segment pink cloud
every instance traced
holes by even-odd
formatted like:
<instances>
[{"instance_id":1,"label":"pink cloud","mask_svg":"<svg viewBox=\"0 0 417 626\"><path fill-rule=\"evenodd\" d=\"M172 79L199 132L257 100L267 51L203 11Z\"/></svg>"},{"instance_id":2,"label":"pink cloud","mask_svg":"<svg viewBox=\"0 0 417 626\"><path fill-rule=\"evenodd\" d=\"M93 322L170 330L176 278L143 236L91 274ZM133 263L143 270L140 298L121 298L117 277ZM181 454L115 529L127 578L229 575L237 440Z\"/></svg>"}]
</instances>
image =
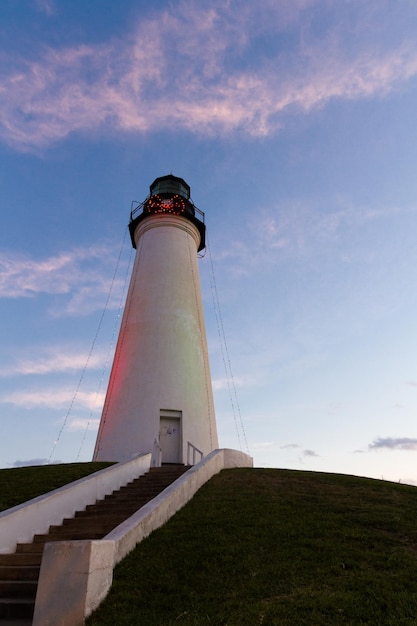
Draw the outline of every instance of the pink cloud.
<instances>
[{"instance_id":1,"label":"pink cloud","mask_svg":"<svg viewBox=\"0 0 417 626\"><path fill-rule=\"evenodd\" d=\"M74 350L74 347L66 345L57 345L44 348L40 348L37 346L32 349L26 347L25 351L25 355L12 358L5 367L0 367L0 377L8 377L18 375L43 375L53 373L75 371L85 368L88 359L88 367L92 369L102 369L107 363L107 354L102 350L90 355L84 350Z\"/></svg>"},{"instance_id":2,"label":"pink cloud","mask_svg":"<svg viewBox=\"0 0 417 626\"><path fill-rule=\"evenodd\" d=\"M74 389L68 388L56 388L52 389L49 385L46 389L37 388L32 390L16 391L6 394L0 397L0 402L11 404L15 406L27 409L40 408L42 407L54 409L66 409L71 403L74 397ZM104 403L104 393L98 393L94 391L78 391L76 398L78 406L91 410L93 410L100 406Z\"/></svg>"},{"instance_id":3,"label":"pink cloud","mask_svg":"<svg viewBox=\"0 0 417 626\"><path fill-rule=\"evenodd\" d=\"M76 249L43 259L35 259L10 252L0 252L0 298L11 298L32 297L42 293L62 297L56 300L53 310L48 311L52 316L89 314L99 308L103 308L112 285L111 298L107 305L111 308L117 308L120 303L120 295L124 282L122 278L118 277L112 279L116 259L111 248L102 245L98 245L83 249Z\"/></svg>"},{"instance_id":4,"label":"pink cloud","mask_svg":"<svg viewBox=\"0 0 417 626\"><path fill-rule=\"evenodd\" d=\"M341 33L330 32L319 39L304 33L302 40L291 52L275 49L267 55L261 50L252 51L258 35L265 30L276 35L287 29L301 29L300 15L318 0L278 3L264 0L260 13L252 3L224 4L215 2L206 9L191 0L183 0L175 12L167 10L153 18L143 19L135 31L123 41L113 40L106 45L85 45L62 49L50 49L34 61L22 60L0 78L0 136L11 145L21 149L41 148L74 132L88 133L106 130L143 133L163 128L185 129L203 136L240 131L257 137L274 133L283 126L287 114L305 114L335 98L354 99L381 96L417 75L417 46L405 43L383 53L375 46L370 51L365 38L352 49L344 49Z\"/></svg>"}]
</instances>

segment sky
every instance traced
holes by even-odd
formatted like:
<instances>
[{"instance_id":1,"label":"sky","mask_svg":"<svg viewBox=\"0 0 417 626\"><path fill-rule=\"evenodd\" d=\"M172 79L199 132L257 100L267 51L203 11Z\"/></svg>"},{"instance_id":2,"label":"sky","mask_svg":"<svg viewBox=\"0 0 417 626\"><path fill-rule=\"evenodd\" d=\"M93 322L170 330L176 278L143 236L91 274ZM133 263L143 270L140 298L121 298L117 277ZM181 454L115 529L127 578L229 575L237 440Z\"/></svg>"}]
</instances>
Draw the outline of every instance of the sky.
<instances>
[{"instance_id":1,"label":"sky","mask_svg":"<svg viewBox=\"0 0 417 626\"><path fill-rule=\"evenodd\" d=\"M2 227L0 231L0 467L91 460L134 253L126 232L132 201L144 201L155 178L170 173L186 179L193 201L205 214L209 242L203 259L199 260L220 446L250 451L256 466L343 473L417 484L417 0L156 0L144 3L139 0L0 0L0 175Z\"/></svg>"}]
</instances>

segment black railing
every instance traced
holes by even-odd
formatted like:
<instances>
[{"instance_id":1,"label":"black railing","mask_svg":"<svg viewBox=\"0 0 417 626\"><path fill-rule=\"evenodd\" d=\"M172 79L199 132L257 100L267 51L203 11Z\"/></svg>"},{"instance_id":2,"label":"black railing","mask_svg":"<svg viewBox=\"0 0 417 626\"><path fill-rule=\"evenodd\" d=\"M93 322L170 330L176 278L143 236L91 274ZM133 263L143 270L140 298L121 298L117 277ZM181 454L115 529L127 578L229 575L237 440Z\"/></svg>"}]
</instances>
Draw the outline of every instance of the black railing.
<instances>
[{"instance_id":1,"label":"black railing","mask_svg":"<svg viewBox=\"0 0 417 626\"><path fill-rule=\"evenodd\" d=\"M141 214L145 213L145 208L148 201L150 200L151 196L148 196L143 202L139 203L136 201L132 201L131 205L130 220L131 222L135 220ZM197 208L191 200L185 200L185 214L194 216L204 224L205 220L205 216L204 212ZM170 211L168 207L165 212L169 213ZM172 212L175 213L174 209Z\"/></svg>"}]
</instances>

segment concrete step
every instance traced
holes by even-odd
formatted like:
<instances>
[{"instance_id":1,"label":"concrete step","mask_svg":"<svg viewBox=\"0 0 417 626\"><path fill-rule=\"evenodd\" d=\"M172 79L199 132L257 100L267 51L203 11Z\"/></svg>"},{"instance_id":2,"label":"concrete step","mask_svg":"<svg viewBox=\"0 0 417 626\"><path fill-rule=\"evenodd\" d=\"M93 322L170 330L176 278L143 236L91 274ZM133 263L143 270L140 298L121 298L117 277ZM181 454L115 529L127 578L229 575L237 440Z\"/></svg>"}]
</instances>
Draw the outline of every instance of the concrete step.
<instances>
[{"instance_id":1,"label":"concrete step","mask_svg":"<svg viewBox=\"0 0 417 626\"><path fill-rule=\"evenodd\" d=\"M133 503L139 499L145 499L149 500L152 499L166 488L167 485L165 485L151 490L149 489L147 490L139 489L125 493L119 494L112 494L105 497L100 503L105 504L109 502L115 502L122 503L131 502Z\"/></svg>"},{"instance_id":2,"label":"concrete step","mask_svg":"<svg viewBox=\"0 0 417 626\"><path fill-rule=\"evenodd\" d=\"M113 517L117 515L128 517L131 515L149 501L147 499L142 503L135 503L135 505L123 505L118 504L117 507L111 506L99 506L93 509L77 512L74 517L69 519L73 520L94 519L106 516ZM70 523L65 520L63 522L64 525Z\"/></svg>"},{"instance_id":3,"label":"concrete step","mask_svg":"<svg viewBox=\"0 0 417 626\"><path fill-rule=\"evenodd\" d=\"M12 581L8 580L0 580L0 598L6 597L7 598L35 598L37 589L37 581L33 581L21 580L17 581L13 580Z\"/></svg>"},{"instance_id":4,"label":"concrete step","mask_svg":"<svg viewBox=\"0 0 417 626\"><path fill-rule=\"evenodd\" d=\"M96 539L100 539L104 536L102 532L93 532L88 530L80 531L78 530L59 533L49 534L45 534L35 535L33 539L33 543L43 545L48 542L64 541L71 540Z\"/></svg>"},{"instance_id":5,"label":"concrete step","mask_svg":"<svg viewBox=\"0 0 417 626\"><path fill-rule=\"evenodd\" d=\"M174 479L181 473L179 471L172 472L163 474L150 474L144 475L131 481L118 489L128 489L135 486L140 483L140 484L145 485L162 483L163 482Z\"/></svg>"},{"instance_id":6,"label":"concrete step","mask_svg":"<svg viewBox=\"0 0 417 626\"><path fill-rule=\"evenodd\" d=\"M73 536L81 533L90 535L93 534L100 534L103 536L108 533L120 523L125 520L121 520L117 523L113 523L112 521L109 521L105 520L94 521L77 525L73 525L62 527L51 527L46 539L45 542L49 541L48 537L64 537L66 541L67 539Z\"/></svg>"},{"instance_id":7,"label":"concrete step","mask_svg":"<svg viewBox=\"0 0 417 626\"><path fill-rule=\"evenodd\" d=\"M169 483L177 479L184 472L177 472L173 473L160 476L155 474L149 475L142 480L142 483L140 478L125 486L128 489L133 488L139 483L144 486L155 485L159 485L165 483Z\"/></svg>"},{"instance_id":8,"label":"concrete step","mask_svg":"<svg viewBox=\"0 0 417 626\"><path fill-rule=\"evenodd\" d=\"M41 560L41 554L37 553L31 554L19 553L13 553L9 554L4 554L0 555L0 566L5 565L10 565L21 566L25 565L40 566Z\"/></svg>"},{"instance_id":9,"label":"concrete step","mask_svg":"<svg viewBox=\"0 0 417 626\"><path fill-rule=\"evenodd\" d=\"M171 469L175 468L180 469L185 469L183 468L189 469L190 466L177 462L178 463L164 463L159 467L152 467L150 468L150 472L157 471L157 472L168 471Z\"/></svg>"},{"instance_id":10,"label":"concrete step","mask_svg":"<svg viewBox=\"0 0 417 626\"><path fill-rule=\"evenodd\" d=\"M44 544L42 543L36 543L30 542L32 543L18 543L16 549L16 554L42 554L44 546Z\"/></svg>"},{"instance_id":11,"label":"concrete step","mask_svg":"<svg viewBox=\"0 0 417 626\"><path fill-rule=\"evenodd\" d=\"M104 501L97 505L93 507L88 507L85 512L80 512L83 513L77 517L84 517L88 514L93 514L96 512L102 513L119 511L124 512L128 515L137 510L154 498L152 497L147 497L145 498L138 498L134 500L119 501L117 500L110 500Z\"/></svg>"},{"instance_id":12,"label":"concrete step","mask_svg":"<svg viewBox=\"0 0 417 626\"><path fill-rule=\"evenodd\" d=\"M110 501L122 503L123 502L134 502L139 499L151 499L165 489L165 486L163 486L153 489L148 489L146 490L137 488L136 490L132 490L121 494L113 494L105 497L101 502L106 503Z\"/></svg>"},{"instance_id":13,"label":"concrete step","mask_svg":"<svg viewBox=\"0 0 417 626\"><path fill-rule=\"evenodd\" d=\"M156 485L150 485L145 488L139 484L133 488L124 490L123 492L115 492L111 494L106 495L103 500L105 501L112 500L117 500L121 501L130 499L133 500L139 496L144 497L154 497L154 495L159 493L167 487L171 483L167 482L168 483L164 483Z\"/></svg>"},{"instance_id":14,"label":"concrete step","mask_svg":"<svg viewBox=\"0 0 417 626\"><path fill-rule=\"evenodd\" d=\"M154 485L145 489L140 488L139 484L135 489L130 489L127 491L120 493L113 493L105 496L101 502L106 502L109 500L114 500L122 502L124 500L134 500L139 497L146 498L154 498L156 494L160 493L171 483L165 483L162 485Z\"/></svg>"},{"instance_id":15,"label":"concrete step","mask_svg":"<svg viewBox=\"0 0 417 626\"><path fill-rule=\"evenodd\" d=\"M105 527L106 529L111 527L113 528L117 526L121 523L126 520L126 516L95 516L97 517L81 518L77 518L71 521L73 522L66 524L61 528L69 530L80 530L84 528L95 529L101 531Z\"/></svg>"},{"instance_id":16,"label":"concrete step","mask_svg":"<svg viewBox=\"0 0 417 626\"><path fill-rule=\"evenodd\" d=\"M110 505L114 505L116 502L120 505L125 505L134 504L139 501L146 501L155 497L154 493L143 493L139 491L136 493L128 494L124 494L118 497L114 496L110 497L105 497L104 499L92 504L87 505L84 510L93 510L97 507L106 507ZM158 490L156 493L160 493L162 490Z\"/></svg>"},{"instance_id":17,"label":"concrete step","mask_svg":"<svg viewBox=\"0 0 417 626\"><path fill-rule=\"evenodd\" d=\"M40 567L38 566L20 566L9 565L7 566L0 566L0 581L14 581L19 580L34 581L38 580Z\"/></svg>"},{"instance_id":18,"label":"concrete step","mask_svg":"<svg viewBox=\"0 0 417 626\"><path fill-rule=\"evenodd\" d=\"M153 473L149 473L141 476L129 482L124 486L119 488L121 489L128 488L139 483L146 485L147 484L158 484L158 482L162 482L168 480L174 480L183 473L188 470L182 468L179 470L173 470L162 472L158 471L155 469Z\"/></svg>"},{"instance_id":19,"label":"concrete step","mask_svg":"<svg viewBox=\"0 0 417 626\"><path fill-rule=\"evenodd\" d=\"M13 620L18 620L23 619L30 620L29 623L31 623L33 615L35 600L33 599L5 598L0 598L0 624L14 624ZM3 621L7 619L7 622Z\"/></svg>"}]
</instances>

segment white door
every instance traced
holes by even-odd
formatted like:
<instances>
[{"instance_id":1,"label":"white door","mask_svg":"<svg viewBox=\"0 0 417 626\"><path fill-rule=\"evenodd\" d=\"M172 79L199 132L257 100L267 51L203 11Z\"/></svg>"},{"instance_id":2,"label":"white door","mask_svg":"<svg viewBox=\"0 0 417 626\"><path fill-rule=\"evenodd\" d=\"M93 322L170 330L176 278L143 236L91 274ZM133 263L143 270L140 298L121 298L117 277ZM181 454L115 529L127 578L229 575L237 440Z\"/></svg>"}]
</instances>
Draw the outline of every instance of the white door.
<instances>
[{"instance_id":1,"label":"white door","mask_svg":"<svg viewBox=\"0 0 417 626\"><path fill-rule=\"evenodd\" d=\"M180 444L181 440L180 431L180 418L167 417L161 415L160 420L159 444L162 452L162 463L181 463L180 452Z\"/></svg>"}]
</instances>

